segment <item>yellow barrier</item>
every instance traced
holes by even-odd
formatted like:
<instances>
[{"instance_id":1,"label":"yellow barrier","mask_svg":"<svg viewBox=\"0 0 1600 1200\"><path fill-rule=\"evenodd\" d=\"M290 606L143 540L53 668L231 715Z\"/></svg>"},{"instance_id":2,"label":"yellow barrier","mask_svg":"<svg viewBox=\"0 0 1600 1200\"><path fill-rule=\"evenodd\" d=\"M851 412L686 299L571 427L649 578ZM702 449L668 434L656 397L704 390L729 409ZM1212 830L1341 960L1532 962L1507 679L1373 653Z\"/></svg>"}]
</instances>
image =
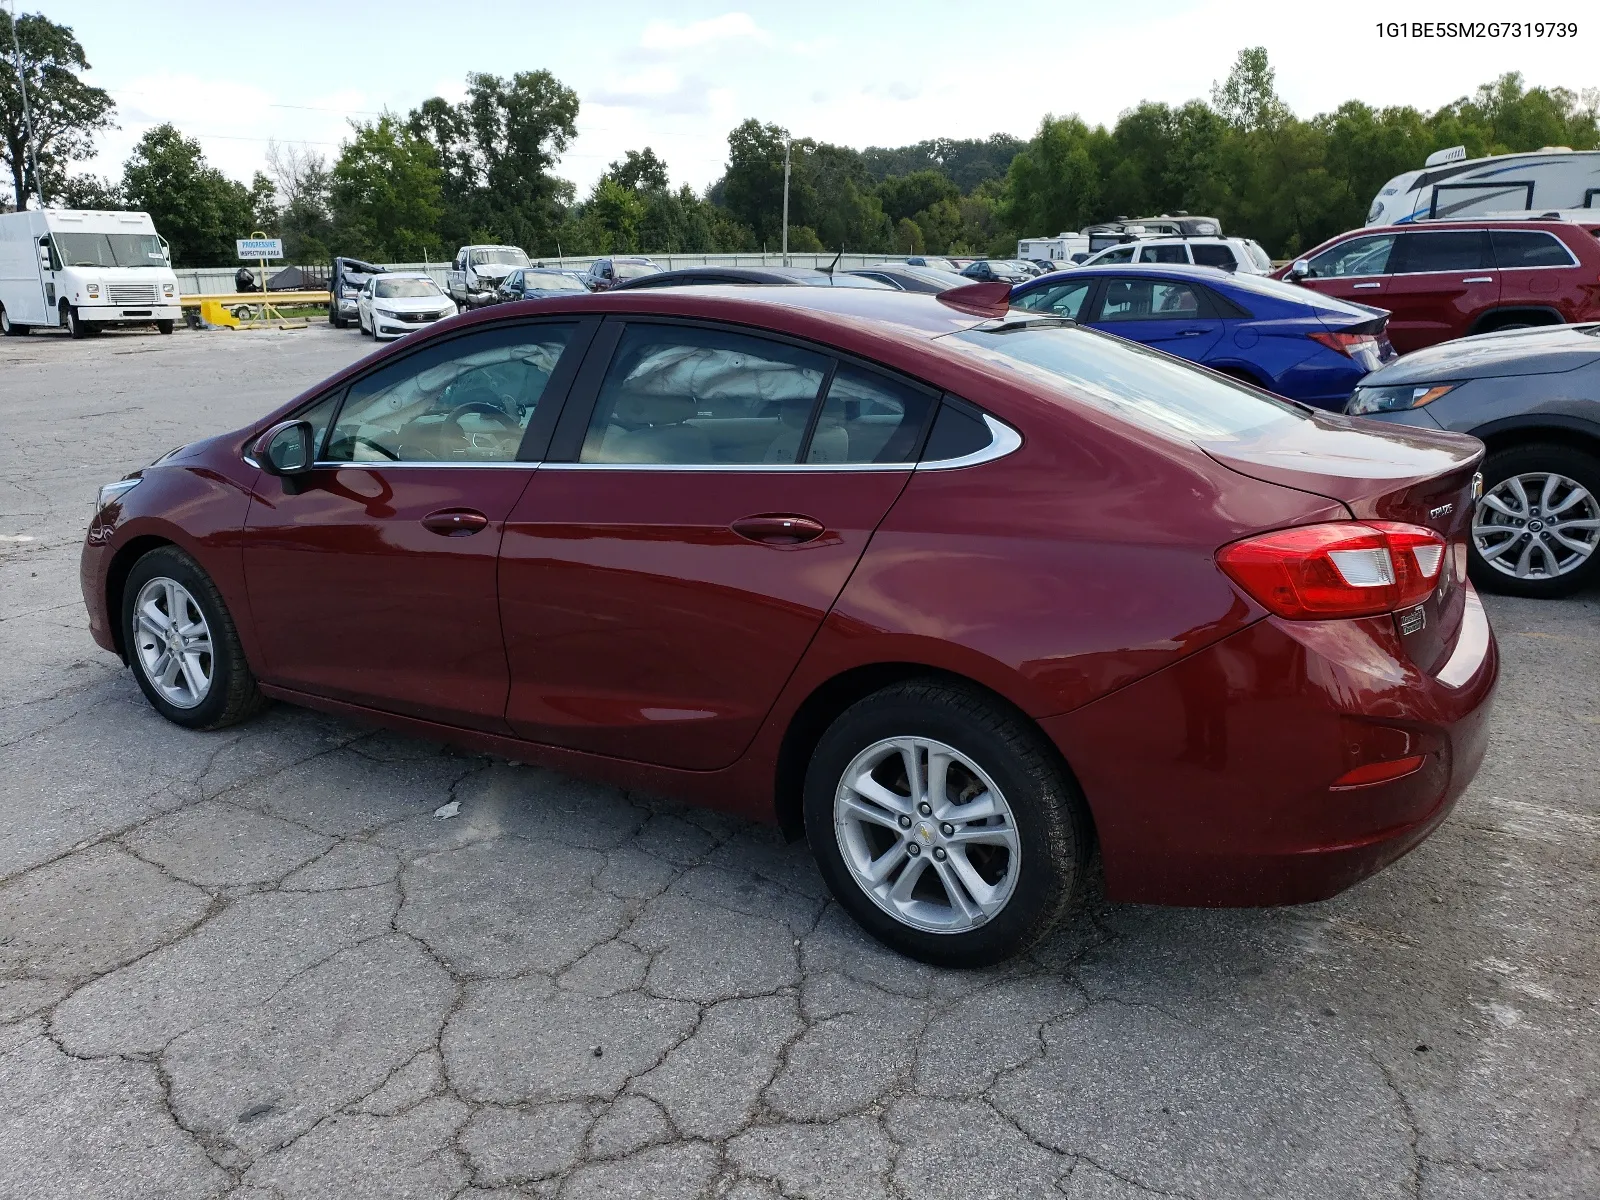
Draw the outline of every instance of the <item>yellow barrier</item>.
<instances>
[{"instance_id":1,"label":"yellow barrier","mask_svg":"<svg viewBox=\"0 0 1600 1200\"><path fill-rule=\"evenodd\" d=\"M206 301L215 301L231 308L243 304L260 305L263 300L263 292L248 293L233 293L182 295L179 303L184 307L201 307ZM265 299L276 306L297 306L318 305L326 307L330 301L329 291L301 291L265 292Z\"/></svg>"}]
</instances>

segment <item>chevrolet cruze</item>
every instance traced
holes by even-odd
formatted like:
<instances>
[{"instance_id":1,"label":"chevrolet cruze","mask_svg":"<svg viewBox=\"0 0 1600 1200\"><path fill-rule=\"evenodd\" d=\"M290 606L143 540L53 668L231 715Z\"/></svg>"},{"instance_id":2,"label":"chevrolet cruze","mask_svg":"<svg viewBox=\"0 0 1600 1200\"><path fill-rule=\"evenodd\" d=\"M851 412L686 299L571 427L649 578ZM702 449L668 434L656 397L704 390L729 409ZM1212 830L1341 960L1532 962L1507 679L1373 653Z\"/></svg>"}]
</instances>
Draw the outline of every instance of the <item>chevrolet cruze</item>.
<instances>
[{"instance_id":1,"label":"chevrolet cruze","mask_svg":"<svg viewBox=\"0 0 1600 1200\"><path fill-rule=\"evenodd\" d=\"M955 966L989 963L1027 948L1070 913L1097 848L1111 900L1204 905L1293 904L1335 894L1419 844L1444 818L1479 766L1498 663L1493 635L1464 569L1480 443L1445 431L1380 425L1311 410L1051 315L1008 309L1003 282L927 296L865 289L705 288L624 291L511 304L460 317L366 358L243 429L192 444L101 490L83 552L82 581L94 638L129 663L150 704L177 724L212 730L247 718L273 697L764 819L808 840L835 896L867 930L911 956Z\"/></svg>"}]
</instances>

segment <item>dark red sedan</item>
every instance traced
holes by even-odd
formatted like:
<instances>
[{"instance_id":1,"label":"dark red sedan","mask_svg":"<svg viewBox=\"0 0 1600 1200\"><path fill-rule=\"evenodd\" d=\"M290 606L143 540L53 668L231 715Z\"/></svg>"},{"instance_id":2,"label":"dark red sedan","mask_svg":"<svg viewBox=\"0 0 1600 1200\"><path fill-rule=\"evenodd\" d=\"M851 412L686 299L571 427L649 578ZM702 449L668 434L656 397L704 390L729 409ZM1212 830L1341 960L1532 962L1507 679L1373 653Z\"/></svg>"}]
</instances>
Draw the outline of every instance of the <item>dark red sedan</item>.
<instances>
[{"instance_id":1,"label":"dark red sedan","mask_svg":"<svg viewBox=\"0 0 1600 1200\"><path fill-rule=\"evenodd\" d=\"M102 491L83 554L82 582L95 640L128 661L151 704L175 723L210 730L246 718L271 696L776 822L809 841L839 901L879 938L925 961L987 964L1029 946L1070 910L1097 845L1112 900L1211 905L1287 904L1330 896L1402 855L1441 822L1480 764L1498 662L1493 636L1463 568L1480 444L1472 438L1315 412L1069 321L1004 307L1004 285L979 284L934 296L854 289L722 288L627 291L499 306L455 319L366 358L246 429L187 446Z\"/></svg>"}]
</instances>

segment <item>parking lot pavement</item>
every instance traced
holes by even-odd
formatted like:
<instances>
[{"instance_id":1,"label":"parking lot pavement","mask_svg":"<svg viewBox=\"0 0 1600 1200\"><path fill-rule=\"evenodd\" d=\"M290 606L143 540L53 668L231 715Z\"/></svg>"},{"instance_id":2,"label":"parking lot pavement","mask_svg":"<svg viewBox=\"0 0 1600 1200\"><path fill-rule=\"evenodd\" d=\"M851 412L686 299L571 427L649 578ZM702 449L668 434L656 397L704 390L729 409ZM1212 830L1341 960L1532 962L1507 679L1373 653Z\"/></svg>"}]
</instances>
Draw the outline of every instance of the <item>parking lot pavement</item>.
<instances>
[{"instance_id":1,"label":"parking lot pavement","mask_svg":"<svg viewBox=\"0 0 1600 1200\"><path fill-rule=\"evenodd\" d=\"M1487 766L1450 821L1406 860L1334 901L1285 911L1169 910L1090 903L1071 928L1024 961L980 974L937 971L877 949L829 901L804 848L744 822L279 706L243 728L195 735L161 721L117 662L90 642L77 584L78 549L94 487L184 441L238 425L367 350L358 335L315 326L305 332L39 337L0 344L0 948L0 1195L24 1197L622 1197L851 1198L1588 1197L1600 1194L1600 1009L1595 868L1600 847L1600 595L1549 605L1489 598L1506 665Z\"/></svg>"}]
</instances>

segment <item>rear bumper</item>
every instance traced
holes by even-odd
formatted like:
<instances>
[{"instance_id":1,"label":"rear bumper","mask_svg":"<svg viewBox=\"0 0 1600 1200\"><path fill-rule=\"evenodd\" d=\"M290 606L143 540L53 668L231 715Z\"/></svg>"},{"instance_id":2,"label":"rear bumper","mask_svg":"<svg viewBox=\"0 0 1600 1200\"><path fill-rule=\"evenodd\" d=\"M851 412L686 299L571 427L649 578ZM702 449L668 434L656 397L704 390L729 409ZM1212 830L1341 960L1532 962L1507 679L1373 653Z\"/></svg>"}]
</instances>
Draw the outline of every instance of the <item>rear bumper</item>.
<instances>
[{"instance_id":1,"label":"rear bumper","mask_svg":"<svg viewBox=\"0 0 1600 1200\"><path fill-rule=\"evenodd\" d=\"M1443 821L1482 763L1498 669L1497 647L1477 596L1471 592L1456 652L1435 676L1411 664L1391 618L1295 623L1269 618L1084 708L1041 723L1074 768L1091 806L1101 844L1109 899L1177 905L1240 906L1304 903L1333 896L1406 854ZM1341 790L1333 782L1355 766L1423 755L1420 769L1388 782Z\"/></svg>"}]
</instances>

